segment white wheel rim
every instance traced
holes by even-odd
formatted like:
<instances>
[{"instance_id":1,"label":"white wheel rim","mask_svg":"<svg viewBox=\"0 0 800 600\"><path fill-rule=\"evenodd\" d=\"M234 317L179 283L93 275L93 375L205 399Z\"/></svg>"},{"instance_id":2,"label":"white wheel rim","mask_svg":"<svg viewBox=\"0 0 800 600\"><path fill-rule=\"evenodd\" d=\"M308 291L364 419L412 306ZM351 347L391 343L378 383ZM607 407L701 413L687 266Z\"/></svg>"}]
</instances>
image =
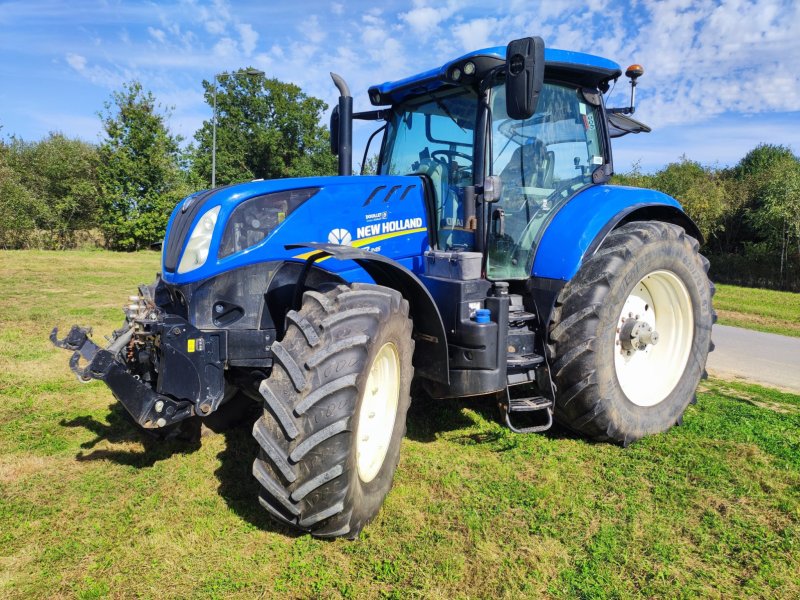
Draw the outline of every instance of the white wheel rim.
<instances>
[{"instance_id":1,"label":"white wheel rim","mask_svg":"<svg viewBox=\"0 0 800 600\"><path fill-rule=\"evenodd\" d=\"M399 355L395 344L388 342L381 347L372 363L361 400L356 435L357 466L360 479L367 484L375 478L383 464L392 436L398 405L400 386L400 366Z\"/></svg>"},{"instance_id":2,"label":"white wheel rim","mask_svg":"<svg viewBox=\"0 0 800 600\"><path fill-rule=\"evenodd\" d=\"M691 351L694 331L693 309L688 291L682 280L671 271L659 270L648 274L637 283L626 300L617 321L614 352L616 376L623 391L630 401L638 406L649 407L659 404L671 393L682 377ZM645 323L658 332L658 343L648 344L644 350L626 350L619 334L626 320L632 318Z\"/></svg>"}]
</instances>

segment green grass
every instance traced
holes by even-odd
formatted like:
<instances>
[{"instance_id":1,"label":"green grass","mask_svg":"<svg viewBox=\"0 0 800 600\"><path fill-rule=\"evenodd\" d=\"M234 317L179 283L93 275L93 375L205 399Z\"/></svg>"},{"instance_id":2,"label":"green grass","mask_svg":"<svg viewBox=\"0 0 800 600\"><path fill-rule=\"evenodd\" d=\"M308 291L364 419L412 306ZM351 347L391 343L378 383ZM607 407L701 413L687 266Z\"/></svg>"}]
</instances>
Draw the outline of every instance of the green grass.
<instances>
[{"instance_id":1,"label":"green grass","mask_svg":"<svg viewBox=\"0 0 800 600\"><path fill-rule=\"evenodd\" d=\"M721 284L716 284L717 292L714 298L714 304L718 314L720 324L735 326L767 332L800 337L800 293L741 287Z\"/></svg>"},{"instance_id":2,"label":"green grass","mask_svg":"<svg viewBox=\"0 0 800 600\"><path fill-rule=\"evenodd\" d=\"M67 370L67 353L51 348L46 338L51 325L94 324L98 336L120 324L120 308L137 283L150 281L159 264L156 254L0 252L0 288L6 301L0 315L0 597L285 598L692 598L798 598L800 587L800 396L717 380L705 384L680 427L625 448L588 442L557 430L547 435L516 436L498 425L491 402L413 404L394 487L377 518L356 542L326 542L289 534L271 522L256 501L257 488L248 472L256 449L246 426L194 443L158 443L132 427L102 383L79 385Z\"/></svg>"}]
</instances>

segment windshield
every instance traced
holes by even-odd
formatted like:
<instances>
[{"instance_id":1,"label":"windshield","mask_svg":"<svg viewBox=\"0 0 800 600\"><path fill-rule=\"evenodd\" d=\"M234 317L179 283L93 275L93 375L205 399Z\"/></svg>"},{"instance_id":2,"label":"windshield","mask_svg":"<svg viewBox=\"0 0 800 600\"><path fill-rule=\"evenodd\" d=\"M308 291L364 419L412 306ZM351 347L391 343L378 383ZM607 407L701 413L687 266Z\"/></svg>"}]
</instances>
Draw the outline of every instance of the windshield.
<instances>
[{"instance_id":1,"label":"windshield","mask_svg":"<svg viewBox=\"0 0 800 600\"><path fill-rule=\"evenodd\" d=\"M473 184L473 151L477 104L477 95L473 90L460 89L423 95L393 108L393 113L388 125L380 170L381 174L403 175L414 174L426 175L430 178L436 198L436 221L438 232L439 246L444 249L469 248L473 246L473 232L464 227L463 210L463 188Z\"/></svg>"}]
</instances>

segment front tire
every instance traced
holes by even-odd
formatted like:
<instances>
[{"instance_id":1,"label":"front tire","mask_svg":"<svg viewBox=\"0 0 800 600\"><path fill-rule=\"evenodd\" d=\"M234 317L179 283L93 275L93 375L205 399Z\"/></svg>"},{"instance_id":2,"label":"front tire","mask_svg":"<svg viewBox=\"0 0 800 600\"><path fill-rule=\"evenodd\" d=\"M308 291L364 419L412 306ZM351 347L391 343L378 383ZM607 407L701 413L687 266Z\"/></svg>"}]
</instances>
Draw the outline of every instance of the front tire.
<instances>
[{"instance_id":1,"label":"front tire","mask_svg":"<svg viewBox=\"0 0 800 600\"><path fill-rule=\"evenodd\" d=\"M716 318L711 301L714 289L707 276L708 261L698 253L699 243L676 225L660 222L632 222L612 231L595 254L586 260L572 280L565 286L557 299L550 328L548 351L558 392L555 410L557 420L572 429L597 440L627 444L647 435L664 431L680 421L705 371L708 352L712 349L711 328Z\"/></svg>"},{"instance_id":2,"label":"front tire","mask_svg":"<svg viewBox=\"0 0 800 600\"><path fill-rule=\"evenodd\" d=\"M301 310L287 313L287 334L272 346L275 363L271 374L259 387L265 403L263 416L256 422L253 433L261 448L252 470L261 485L260 503L277 521L319 537L356 537L363 527L376 516L393 482L410 399L413 345L407 301L395 290L375 285L355 284L324 292L305 292Z\"/></svg>"}]
</instances>

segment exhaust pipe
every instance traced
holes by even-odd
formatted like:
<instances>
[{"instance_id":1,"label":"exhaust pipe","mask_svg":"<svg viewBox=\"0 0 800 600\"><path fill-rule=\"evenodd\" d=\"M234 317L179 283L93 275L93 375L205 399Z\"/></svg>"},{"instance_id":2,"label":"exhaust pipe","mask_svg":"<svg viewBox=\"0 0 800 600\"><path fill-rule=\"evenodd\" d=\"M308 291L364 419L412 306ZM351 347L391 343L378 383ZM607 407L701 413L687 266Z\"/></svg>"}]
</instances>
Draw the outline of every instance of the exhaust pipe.
<instances>
[{"instance_id":1,"label":"exhaust pipe","mask_svg":"<svg viewBox=\"0 0 800 600\"><path fill-rule=\"evenodd\" d=\"M338 138L337 142L338 156L338 173L340 176L345 175L352 175L352 125L353 103L349 88L347 84L342 77L334 73L330 73L334 83L340 94L338 108Z\"/></svg>"}]
</instances>

